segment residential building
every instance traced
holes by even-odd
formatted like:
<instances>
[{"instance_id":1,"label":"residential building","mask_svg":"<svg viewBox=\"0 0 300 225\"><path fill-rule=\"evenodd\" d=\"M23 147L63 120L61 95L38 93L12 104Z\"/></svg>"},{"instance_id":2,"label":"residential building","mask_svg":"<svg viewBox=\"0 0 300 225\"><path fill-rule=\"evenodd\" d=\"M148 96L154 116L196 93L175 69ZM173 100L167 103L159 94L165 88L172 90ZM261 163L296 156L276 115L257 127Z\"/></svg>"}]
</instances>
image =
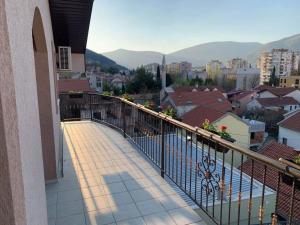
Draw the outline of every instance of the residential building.
<instances>
[{"instance_id":1,"label":"residential building","mask_svg":"<svg viewBox=\"0 0 300 225\"><path fill-rule=\"evenodd\" d=\"M278 171L273 168L269 168L265 171L265 167L263 164L253 161L249 159L242 166L244 174L245 173L256 180L261 182L265 181L266 187L272 188L273 190L277 190L277 221L288 221L289 216L291 211L294 216L294 221L300 221L300 212L299 208L300 202L300 191L296 189L294 192L292 186L285 183L282 178L282 174L278 173ZM293 160L299 153L292 148L286 145L280 144L275 141L271 141L271 142L261 149L259 152L262 156L277 161L281 158L288 160ZM290 203L291 199L294 194L294 204L297 205L297 208L291 210ZM278 189L277 187L281 187Z\"/></svg>"},{"instance_id":2,"label":"residential building","mask_svg":"<svg viewBox=\"0 0 300 225\"><path fill-rule=\"evenodd\" d=\"M228 65L227 67L234 70L241 69L245 69L249 68L249 63L245 60L241 58L234 58L228 61Z\"/></svg>"},{"instance_id":3,"label":"residential building","mask_svg":"<svg viewBox=\"0 0 300 225\"><path fill-rule=\"evenodd\" d=\"M300 76L284 76L280 78L280 81L279 86L281 87L285 87L300 88Z\"/></svg>"},{"instance_id":4,"label":"residential building","mask_svg":"<svg viewBox=\"0 0 300 225\"><path fill-rule=\"evenodd\" d=\"M276 111L283 110L287 112L292 111L299 108L299 102L298 102L292 97L280 97L276 98L270 97L272 98L258 98L254 99L247 104L247 110L256 110L261 109L266 110L264 109L272 110Z\"/></svg>"},{"instance_id":5,"label":"residential building","mask_svg":"<svg viewBox=\"0 0 300 225\"><path fill-rule=\"evenodd\" d=\"M210 61L210 62L206 64L206 71L208 75L208 77L212 79L216 79L221 73L221 69L223 66L221 61L217 60L214 60Z\"/></svg>"},{"instance_id":6,"label":"residential building","mask_svg":"<svg viewBox=\"0 0 300 225\"><path fill-rule=\"evenodd\" d=\"M276 88L268 86L267 86L257 89L257 98L269 98L288 97L292 97L300 103L300 90L299 90L295 88Z\"/></svg>"},{"instance_id":7,"label":"residential building","mask_svg":"<svg viewBox=\"0 0 300 225\"><path fill-rule=\"evenodd\" d=\"M156 79L157 71L157 69L160 65L157 63L150 63L152 64L148 64L144 66L143 66L147 72L152 73L155 79Z\"/></svg>"},{"instance_id":8,"label":"residential building","mask_svg":"<svg viewBox=\"0 0 300 225\"><path fill-rule=\"evenodd\" d=\"M256 68L242 68L236 70L236 90L251 90L257 86L258 85L259 85L260 74L260 70Z\"/></svg>"},{"instance_id":9,"label":"residential building","mask_svg":"<svg viewBox=\"0 0 300 225\"><path fill-rule=\"evenodd\" d=\"M300 69L299 68L299 58L300 60L299 52L291 51L287 49L274 49L270 52L265 52L260 55L259 65L260 71L260 84L262 84L268 82L270 78L272 72L275 67L275 74L277 77L284 76L288 76L290 75L292 71Z\"/></svg>"},{"instance_id":10,"label":"residential building","mask_svg":"<svg viewBox=\"0 0 300 225\"><path fill-rule=\"evenodd\" d=\"M180 73L180 64L178 63L173 62L173 63L167 65L167 73L171 74L172 75L179 75Z\"/></svg>"},{"instance_id":11,"label":"residential building","mask_svg":"<svg viewBox=\"0 0 300 225\"><path fill-rule=\"evenodd\" d=\"M300 151L300 110L295 110L285 115L285 119L278 123L279 128L278 141L278 142L289 146L293 148L298 151Z\"/></svg>"},{"instance_id":12,"label":"residential building","mask_svg":"<svg viewBox=\"0 0 300 225\"><path fill-rule=\"evenodd\" d=\"M0 81L0 175L0 224L7 225L48 225L47 204L45 183L55 183L61 175L62 152L60 140L61 138L60 119L57 90L57 72L85 72L85 65L84 58L93 0L77 1L29 0L25 1L9 0L0 0L0 66L1 70Z\"/></svg>"},{"instance_id":13,"label":"residential building","mask_svg":"<svg viewBox=\"0 0 300 225\"><path fill-rule=\"evenodd\" d=\"M192 64L188 62L184 61L185 62L175 63L176 62L167 65L167 73L171 74L172 75L179 75L183 77L189 76L188 75L192 70Z\"/></svg>"},{"instance_id":14,"label":"residential building","mask_svg":"<svg viewBox=\"0 0 300 225\"><path fill-rule=\"evenodd\" d=\"M234 113L236 113L238 115L240 115L244 113L247 109L247 104L255 98L256 94L256 92L254 91L242 91L232 95L231 96L229 99L232 104L233 110L234 108Z\"/></svg>"},{"instance_id":15,"label":"residential building","mask_svg":"<svg viewBox=\"0 0 300 225\"><path fill-rule=\"evenodd\" d=\"M163 102L163 106L170 106L176 109L178 117L182 117L186 113L192 110L198 106L205 106L216 110L222 112L226 112L231 110L231 106L230 102L226 99L222 93L216 89L212 91L208 89L203 91L204 90L197 90L197 88L192 88L192 90L188 89L182 90L178 89L173 92L168 93L168 95Z\"/></svg>"}]
</instances>

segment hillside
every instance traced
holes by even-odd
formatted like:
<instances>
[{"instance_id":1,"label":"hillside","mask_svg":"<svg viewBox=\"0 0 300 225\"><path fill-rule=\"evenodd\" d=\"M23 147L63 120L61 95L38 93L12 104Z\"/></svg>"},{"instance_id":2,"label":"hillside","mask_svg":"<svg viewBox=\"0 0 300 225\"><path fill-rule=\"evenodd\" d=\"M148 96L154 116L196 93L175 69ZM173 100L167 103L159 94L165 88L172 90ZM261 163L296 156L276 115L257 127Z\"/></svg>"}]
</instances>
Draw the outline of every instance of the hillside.
<instances>
[{"instance_id":1,"label":"hillside","mask_svg":"<svg viewBox=\"0 0 300 225\"><path fill-rule=\"evenodd\" d=\"M87 63L99 63L100 65L103 69L116 68L120 70L126 70L127 68L118 64L114 61L107 57L101 54L95 52L91 50L87 49L85 54Z\"/></svg>"},{"instance_id":2,"label":"hillside","mask_svg":"<svg viewBox=\"0 0 300 225\"><path fill-rule=\"evenodd\" d=\"M195 66L199 66L204 65L212 59L217 59L222 61L225 63L232 58L239 57L248 59L250 63L255 63L257 58L261 52L270 50L274 48L286 48L300 51L300 33L289 37L265 44L263 44L256 42L233 42L229 41L223 42L212 42L198 45L180 50L166 55L166 59L167 63L185 61L189 61ZM103 53L103 55L129 68L133 68L155 62L161 63L163 53L152 51L135 51L120 49L119 50Z\"/></svg>"}]
</instances>

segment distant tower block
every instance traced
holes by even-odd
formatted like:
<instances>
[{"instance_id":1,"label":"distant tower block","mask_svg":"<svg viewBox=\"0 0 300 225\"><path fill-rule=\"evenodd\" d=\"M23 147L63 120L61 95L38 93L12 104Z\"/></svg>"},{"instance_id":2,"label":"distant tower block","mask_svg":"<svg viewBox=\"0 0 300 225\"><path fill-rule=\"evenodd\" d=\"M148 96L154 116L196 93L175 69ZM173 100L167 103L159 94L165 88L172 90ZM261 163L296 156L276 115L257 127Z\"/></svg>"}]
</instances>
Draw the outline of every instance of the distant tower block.
<instances>
[{"instance_id":1,"label":"distant tower block","mask_svg":"<svg viewBox=\"0 0 300 225\"><path fill-rule=\"evenodd\" d=\"M162 88L163 90L166 86L166 69L167 71L166 64L165 55L163 55L163 57L161 69L161 74L162 84Z\"/></svg>"}]
</instances>

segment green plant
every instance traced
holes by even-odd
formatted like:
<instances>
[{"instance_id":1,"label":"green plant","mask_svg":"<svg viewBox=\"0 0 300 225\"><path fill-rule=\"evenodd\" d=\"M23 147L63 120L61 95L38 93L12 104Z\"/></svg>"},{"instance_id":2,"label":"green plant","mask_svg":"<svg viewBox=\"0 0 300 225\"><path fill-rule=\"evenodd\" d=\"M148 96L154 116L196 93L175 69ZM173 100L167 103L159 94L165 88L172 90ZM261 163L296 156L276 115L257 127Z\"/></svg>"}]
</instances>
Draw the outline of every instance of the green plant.
<instances>
[{"instance_id":1,"label":"green plant","mask_svg":"<svg viewBox=\"0 0 300 225\"><path fill-rule=\"evenodd\" d=\"M124 93L122 97L127 100L131 102L134 102L134 100L129 94L125 93L125 95Z\"/></svg>"},{"instance_id":2,"label":"green plant","mask_svg":"<svg viewBox=\"0 0 300 225\"><path fill-rule=\"evenodd\" d=\"M223 125L220 127L219 135L223 138L231 138L230 134L227 132L227 127Z\"/></svg>"},{"instance_id":3,"label":"green plant","mask_svg":"<svg viewBox=\"0 0 300 225\"><path fill-rule=\"evenodd\" d=\"M216 127L212 124L210 122L208 119L205 119L204 123L202 125L203 129L214 133L217 133L217 131Z\"/></svg>"},{"instance_id":4,"label":"green plant","mask_svg":"<svg viewBox=\"0 0 300 225\"><path fill-rule=\"evenodd\" d=\"M150 101L146 101L144 104L144 108L145 107L152 110L154 109L154 103Z\"/></svg>"},{"instance_id":5,"label":"green plant","mask_svg":"<svg viewBox=\"0 0 300 225\"><path fill-rule=\"evenodd\" d=\"M107 96L111 96L111 93L107 91L104 91L102 94L102 95Z\"/></svg>"},{"instance_id":6,"label":"green plant","mask_svg":"<svg viewBox=\"0 0 300 225\"><path fill-rule=\"evenodd\" d=\"M293 160L295 164L300 165L300 153L299 155L295 156Z\"/></svg>"},{"instance_id":7,"label":"green plant","mask_svg":"<svg viewBox=\"0 0 300 225\"><path fill-rule=\"evenodd\" d=\"M173 118L176 119L177 115L177 113L175 109L169 106L163 111L164 114Z\"/></svg>"}]
</instances>

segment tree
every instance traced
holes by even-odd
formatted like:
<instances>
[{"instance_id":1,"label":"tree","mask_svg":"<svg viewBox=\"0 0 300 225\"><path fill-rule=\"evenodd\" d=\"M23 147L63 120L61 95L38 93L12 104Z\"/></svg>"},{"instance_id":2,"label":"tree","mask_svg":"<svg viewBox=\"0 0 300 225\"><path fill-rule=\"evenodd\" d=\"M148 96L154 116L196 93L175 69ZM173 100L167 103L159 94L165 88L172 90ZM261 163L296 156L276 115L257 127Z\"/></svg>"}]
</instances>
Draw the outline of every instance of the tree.
<instances>
[{"instance_id":1,"label":"tree","mask_svg":"<svg viewBox=\"0 0 300 225\"><path fill-rule=\"evenodd\" d=\"M203 82L202 78L199 78L197 75L197 77L190 80L190 85L192 86L196 86L196 85L200 86L204 83Z\"/></svg>"},{"instance_id":2,"label":"tree","mask_svg":"<svg viewBox=\"0 0 300 225\"><path fill-rule=\"evenodd\" d=\"M161 80L160 70L160 66L158 64L157 69L156 80L157 82Z\"/></svg>"},{"instance_id":3,"label":"tree","mask_svg":"<svg viewBox=\"0 0 300 225\"><path fill-rule=\"evenodd\" d=\"M171 85L172 83L173 85L173 80L170 74L167 73L166 76L166 85L167 87Z\"/></svg>"},{"instance_id":4,"label":"tree","mask_svg":"<svg viewBox=\"0 0 300 225\"><path fill-rule=\"evenodd\" d=\"M107 81L103 81L103 92L110 92L111 90L111 88L108 82Z\"/></svg>"},{"instance_id":5,"label":"tree","mask_svg":"<svg viewBox=\"0 0 300 225\"><path fill-rule=\"evenodd\" d=\"M272 70L272 71L269 81L269 85L272 86L278 86L279 82L279 78L276 77L276 70L275 65Z\"/></svg>"}]
</instances>

